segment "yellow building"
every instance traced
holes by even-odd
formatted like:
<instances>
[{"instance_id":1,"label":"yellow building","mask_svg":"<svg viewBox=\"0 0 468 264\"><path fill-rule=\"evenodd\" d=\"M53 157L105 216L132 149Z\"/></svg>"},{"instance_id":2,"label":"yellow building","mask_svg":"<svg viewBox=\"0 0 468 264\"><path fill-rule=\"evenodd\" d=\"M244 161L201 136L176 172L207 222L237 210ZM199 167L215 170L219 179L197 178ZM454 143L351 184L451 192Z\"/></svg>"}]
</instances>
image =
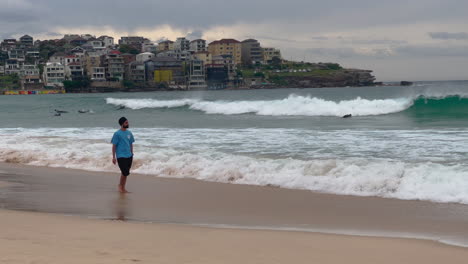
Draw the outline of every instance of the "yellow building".
<instances>
[{"instance_id":1,"label":"yellow building","mask_svg":"<svg viewBox=\"0 0 468 264\"><path fill-rule=\"evenodd\" d=\"M204 65L207 65L212 64L212 57L210 53L206 51L198 51L200 52L195 52L192 56L199 60L203 61Z\"/></svg>"},{"instance_id":2,"label":"yellow building","mask_svg":"<svg viewBox=\"0 0 468 264\"><path fill-rule=\"evenodd\" d=\"M227 55L231 55L233 59L234 64L236 64L236 65L241 63L241 42L238 41L234 39L222 39L217 41L211 42L208 46L208 50L211 54L212 56Z\"/></svg>"},{"instance_id":3,"label":"yellow building","mask_svg":"<svg viewBox=\"0 0 468 264\"><path fill-rule=\"evenodd\" d=\"M168 82L168 83L172 81L173 79L173 72L170 70L155 70L154 73L154 81L157 82Z\"/></svg>"},{"instance_id":4,"label":"yellow building","mask_svg":"<svg viewBox=\"0 0 468 264\"><path fill-rule=\"evenodd\" d=\"M160 52L165 51L174 50L174 42L169 40L165 40L167 41L163 41L159 43L158 42L157 50Z\"/></svg>"}]
</instances>

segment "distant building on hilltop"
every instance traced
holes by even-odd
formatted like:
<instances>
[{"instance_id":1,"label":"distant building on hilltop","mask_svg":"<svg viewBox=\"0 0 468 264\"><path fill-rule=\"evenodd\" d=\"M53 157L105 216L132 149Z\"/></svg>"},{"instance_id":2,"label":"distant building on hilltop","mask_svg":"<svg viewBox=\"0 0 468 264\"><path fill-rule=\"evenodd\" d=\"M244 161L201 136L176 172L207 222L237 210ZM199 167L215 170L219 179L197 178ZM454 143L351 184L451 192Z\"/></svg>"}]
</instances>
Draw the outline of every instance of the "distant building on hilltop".
<instances>
[{"instance_id":1,"label":"distant building on hilltop","mask_svg":"<svg viewBox=\"0 0 468 264\"><path fill-rule=\"evenodd\" d=\"M192 54L191 57L195 59L201 60L203 61L205 66L211 64L212 64L212 58L211 53L210 53L207 51L200 51Z\"/></svg>"},{"instance_id":2,"label":"distant building on hilltop","mask_svg":"<svg viewBox=\"0 0 468 264\"><path fill-rule=\"evenodd\" d=\"M63 64L55 62L47 62L44 68L43 77L46 86L54 86L63 87L63 82L65 79L65 67Z\"/></svg>"},{"instance_id":3,"label":"distant building on hilltop","mask_svg":"<svg viewBox=\"0 0 468 264\"><path fill-rule=\"evenodd\" d=\"M124 59L119 51L114 50L109 52L106 55L102 56L102 63L101 63L106 70L106 79L109 81L122 81L124 77L125 68L124 67Z\"/></svg>"},{"instance_id":4,"label":"distant building on hilltop","mask_svg":"<svg viewBox=\"0 0 468 264\"><path fill-rule=\"evenodd\" d=\"M253 39L248 39L243 41L242 41L241 45L242 55L242 64L245 65L249 65L253 64L262 63L264 60L263 50L260 45L260 44L257 40Z\"/></svg>"},{"instance_id":5,"label":"distant building on hilltop","mask_svg":"<svg viewBox=\"0 0 468 264\"><path fill-rule=\"evenodd\" d=\"M157 49L159 53L160 52L174 50L174 42L169 40L167 40L165 41L159 42L158 45Z\"/></svg>"},{"instance_id":6,"label":"distant building on hilltop","mask_svg":"<svg viewBox=\"0 0 468 264\"><path fill-rule=\"evenodd\" d=\"M236 65L241 63L242 62L241 57L241 43L238 41L234 39L222 39L220 40L211 42L208 46L208 51L212 54L213 58L215 56L228 55L232 56L233 62Z\"/></svg>"},{"instance_id":7,"label":"distant building on hilltop","mask_svg":"<svg viewBox=\"0 0 468 264\"><path fill-rule=\"evenodd\" d=\"M190 51L193 52L202 52L207 51L206 42L206 40L200 39L195 39L197 40L190 41L189 48Z\"/></svg>"},{"instance_id":8,"label":"distant building on hilltop","mask_svg":"<svg viewBox=\"0 0 468 264\"><path fill-rule=\"evenodd\" d=\"M104 47L109 48L109 47L113 47L114 45L114 38L109 36L103 35L105 36L101 36L97 39L103 42L104 43Z\"/></svg>"},{"instance_id":9,"label":"distant building on hilltop","mask_svg":"<svg viewBox=\"0 0 468 264\"><path fill-rule=\"evenodd\" d=\"M174 44L174 50L179 51L188 51L190 48L190 41L184 37L179 37Z\"/></svg>"},{"instance_id":10,"label":"distant building on hilltop","mask_svg":"<svg viewBox=\"0 0 468 264\"><path fill-rule=\"evenodd\" d=\"M150 85L151 84L167 83L168 85L172 85L185 86L186 81L184 69L182 61L175 58L169 57L155 57L145 62L146 72L147 76L146 78Z\"/></svg>"},{"instance_id":11,"label":"distant building on hilltop","mask_svg":"<svg viewBox=\"0 0 468 264\"><path fill-rule=\"evenodd\" d=\"M25 48L29 48L34 46L34 44L33 37L32 37L28 35L25 35L20 38L20 45Z\"/></svg>"},{"instance_id":12,"label":"distant building on hilltop","mask_svg":"<svg viewBox=\"0 0 468 264\"><path fill-rule=\"evenodd\" d=\"M205 79L205 69L204 64L202 60L191 60L189 63L189 73L187 85L187 89L190 90L204 90L208 87L207 86Z\"/></svg>"},{"instance_id":13,"label":"distant building on hilltop","mask_svg":"<svg viewBox=\"0 0 468 264\"><path fill-rule=\"evenodd\" d=\"M131 36L127 37L121 37L121 38L118 43L120 44L118 45L127 45L139 51L140 53L142 50L142 46L148 39L145 38L140 36Z\"/></svg>"},{"instance_id":14,"label":"distant building on hilltop","mask_svg":"<svg viewBox=\"0 0 468 264\"><path fill-rule=\"evenodd\" d=\"M8 51L16 48L17 44L17 40L15 39L4 39L0 45L3 52L4 51Z\"/></svg>"},{"instance_id":15,"label":"distant building on hilltop","mask_svg":"<svg viewBox=\"0 0 468 264\"><path fill-rule=\"evenodd\" d=\"M263 48L263 54L264 58L263 59L265 63L269 64L271 63L273 58L276 57L277 57L282 60L282 58L280 50L275 48Z\"/></svg>"},{"instance_id":16,"label":"distant building on hilltop","mask_svg":"<svg viewBox=\"0 0 468 264\"><path fill-rule=\"evenodd\" d=\"M143 53L137 54L136 57L136 61L139 62L144 62L148 60L150 60L150 59L155 57L155 54L154 54L150 52L145 52Z\"/></svg>"}]
</instances>

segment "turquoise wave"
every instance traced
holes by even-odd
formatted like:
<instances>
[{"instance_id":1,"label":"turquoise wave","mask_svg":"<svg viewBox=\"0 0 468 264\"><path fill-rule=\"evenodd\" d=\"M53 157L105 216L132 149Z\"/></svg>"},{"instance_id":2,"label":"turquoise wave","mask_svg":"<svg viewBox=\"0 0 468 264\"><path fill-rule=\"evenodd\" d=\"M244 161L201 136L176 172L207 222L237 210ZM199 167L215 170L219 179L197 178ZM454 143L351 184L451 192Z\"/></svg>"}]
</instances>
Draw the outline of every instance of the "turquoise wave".
<instances>
[{"instance_id":1,"label":"turquoise wave","mask_svg":"<svg viewBox=\"0 0 468 264\"><path fill-rule=\"evenodd\" d=\"M416 117L431 117L435 118L439 117L452 118L468 118L468 98L462 97L457 95L440 98L429 98L422 96L415 99L412 106L402 112L406 114Z\"/></svg>"}]
</instances>

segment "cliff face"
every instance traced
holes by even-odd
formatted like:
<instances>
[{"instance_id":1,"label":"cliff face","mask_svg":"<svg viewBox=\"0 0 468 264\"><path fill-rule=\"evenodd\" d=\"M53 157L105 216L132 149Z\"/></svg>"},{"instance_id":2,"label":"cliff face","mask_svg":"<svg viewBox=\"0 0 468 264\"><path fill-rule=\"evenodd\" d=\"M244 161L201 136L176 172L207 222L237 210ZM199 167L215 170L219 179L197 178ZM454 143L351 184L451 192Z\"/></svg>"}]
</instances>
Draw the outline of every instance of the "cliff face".
<instances>
[{"instance_id":1,"label":"cliff face","mask_svg":"<svg viewBox=\"0 0 468 264\"><path fill-rule=\"evenodd\" d=\"M340 69L342 70L331 71L324 74L314 74L294 75L272 76L270 82L274 85L285 87L319 88L322 87L335 87L358 86L369 86L374 85L375 78L370 70L350 69Z\"/></svg>"}]
</instances>

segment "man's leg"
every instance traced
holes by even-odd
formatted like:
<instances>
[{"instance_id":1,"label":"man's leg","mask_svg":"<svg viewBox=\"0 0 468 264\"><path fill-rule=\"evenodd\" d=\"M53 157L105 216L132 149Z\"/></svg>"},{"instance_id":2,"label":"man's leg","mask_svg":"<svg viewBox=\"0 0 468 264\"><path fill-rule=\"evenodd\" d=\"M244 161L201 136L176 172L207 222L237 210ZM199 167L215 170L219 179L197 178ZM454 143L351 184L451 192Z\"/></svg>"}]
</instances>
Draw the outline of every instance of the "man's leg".
<instances>
[{"instance_id":1,"label":"man's leg","mask_svg":"<svg viewBox=\"0 0 468 264\"><path fill-rule=\"evenodd\" d=\"M128 192L125 188L127 177L123 175L121 175L120 180L119 188L119 192L123 193L127 193Z\"/></svg>"}]
</instances>

